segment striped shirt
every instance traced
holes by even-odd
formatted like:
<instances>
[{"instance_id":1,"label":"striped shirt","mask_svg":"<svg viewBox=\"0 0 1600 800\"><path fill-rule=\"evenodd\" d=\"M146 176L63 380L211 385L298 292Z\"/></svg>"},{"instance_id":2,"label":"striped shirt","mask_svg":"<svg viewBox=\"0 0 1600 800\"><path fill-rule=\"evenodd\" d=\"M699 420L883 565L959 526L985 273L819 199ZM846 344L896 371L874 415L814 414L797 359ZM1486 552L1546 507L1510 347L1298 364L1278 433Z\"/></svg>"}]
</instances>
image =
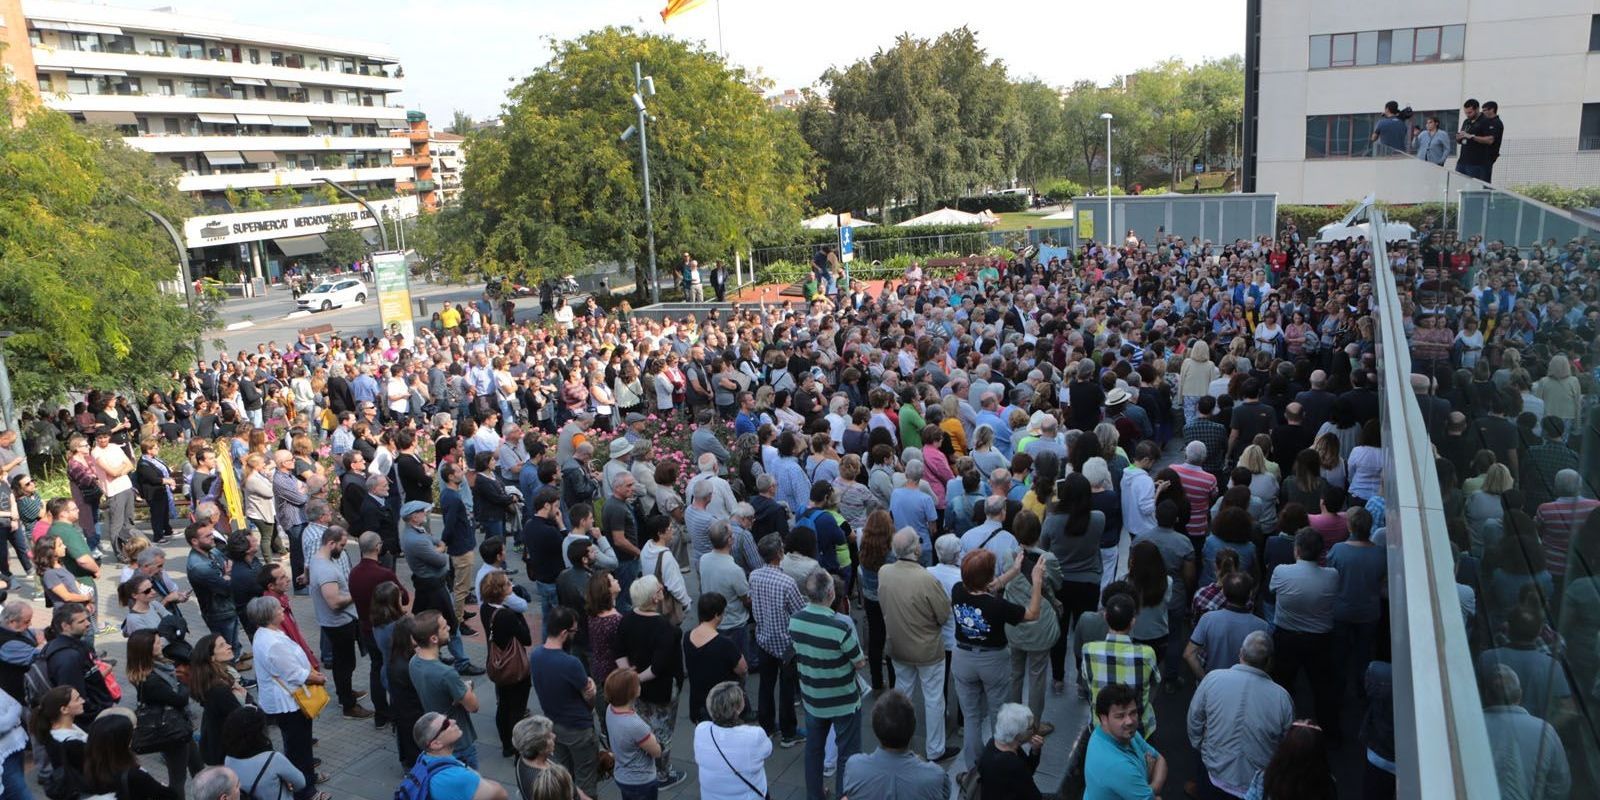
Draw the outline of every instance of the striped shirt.
<instances>
[{"instance_id":1,"label":"striped shirt","mask_svg":"<svg viewBox=\"0 0 1600 800\"><path fill-rule=\"evenodd\" d=\"M852 626L826 607L809 603L789 620L788 631L794 645L803 705L806 713L819 718L834 718L853 714L860 709L860 695L855 664L864 658Z\"/></svg>"},{"instance_id":2,"label":"striped shirt","mask_svg":"<svg viewBox=\"0 0 1600 800\"><path fill-rule=\"evenodd\" d=\"M1537 508L1537 519L1546 556L1546 565L1550 574L1555 577L1565 575L1568 550L1572 539L1596 507L1600 507L1600 500L1584 498L1568 498L1544 503Z\"/></svg>"},{"instance_id":3,"label":"striped shirt","mask_svg":"<svg viewBox=\"0 0 1600 800\"><path fill-rule=\"evenodd\" d=\"M792 645L789 629L790 618L806 605L795 580L776 566L766 565L752 571L748 578L753 617L756 622L756 642L766 653L786 659L791 655Z\"/></svg>"},{"instance_id":4,"label":"striped shirt","mask_svg":"<svg viewBox=\"0 0 1600 800\"><path fill-rule=\"evenodd\" d=\"M1191 515L1186 533L1194 537L1204 537L1209 530L1209 519L1210 509L1217 492L1217 478L1197 465L1175 464L1171 467L1178 475L1191 511Z\"/></svg>"},{"instance_id":5,"label":"striped shirt","mask_svg":"<svg viewBox=\"0 0 1600 800\"><path fill-rule=\"evenodd\" d=\"M1093 708L1100 690L1111 684L1121 684L1131 687L1141 700L1141 731L1147 738L1155 733L1156 725L1155 711L1150 698L1151 687L1158 681L1156 669L1157 663L1155 651L1147 645L1135 644L1127 634L1108 633L1105 641L1089 642L1083 645L1082 668L1090 692L1089 705Z\"/></svg>"}]
</instances>

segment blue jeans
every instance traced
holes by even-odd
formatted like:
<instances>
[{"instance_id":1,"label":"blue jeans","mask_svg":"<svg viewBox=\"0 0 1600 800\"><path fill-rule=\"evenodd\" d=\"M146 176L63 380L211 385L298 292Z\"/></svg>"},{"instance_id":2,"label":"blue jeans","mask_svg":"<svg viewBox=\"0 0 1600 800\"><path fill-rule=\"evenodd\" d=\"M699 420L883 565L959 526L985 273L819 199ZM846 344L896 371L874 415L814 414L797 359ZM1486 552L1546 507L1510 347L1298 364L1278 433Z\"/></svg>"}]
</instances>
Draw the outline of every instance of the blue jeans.
<instances>
[{"instance_id":1,"label":"blue jeans","mask_svg":"<svg viewBox=\"0 0 1600 800\"><path fill-rule=\"evenodd\" d=\"M616 784L622 800L656 800L658 796L658 783L654 782L636 785L625 784L619 781Z\"/></svg>"},{"instance_id":2,"label":"blue jeans","mask_svg":"<svg viewBox=\"0 0 1600 800\"><path fill-rule=\"evenodd\" d=\"M6 757L0 772L0 796L5 800L32 800L33 796L28 786L27 776L24 770L24 755L27 748L23 748Z\"/></svg>"},{"instance_id":3,"label":"blue jeans","mask_svg":"<svg viewBox=\"0 0 1600 800\"><path fill-rule=\"evenodd\" d=\"M619 560L619 565L613 574L622 589L617 599L617 609L620 613L625 614L632 610L629 588L634 580L641 576L641 564L638 558L628 560Z\"/></svg>"},{"instance_id":4,"label":"blue jeans","mask_svg":"<svg viewBox=\"0 0 1600 800\"><path fill-rule=\"evenodd\" d=\"M555 584L539 582L535 581L533 585L535 590L539 597L542 620L548 620L552 609L559 605L558 590Z\"/></svg>"},{"instance_id":5,"label":"blue jeans","mask_svg":"<svg viewBox=\"0 0 1600 800\"><path fill-rule=\"evenodd\" d=\"M1456 167L1456 171L1461 174L1487 182L1490 182L1491 168L1489 165L1482 165L1462 163L1458 160Z\"/></svg>"},{"instance_id":6,"label":"blue jeans","mask_svg":"<svg viewBox=\"0 0 1600 800\"><path fill-rule=\"evenodd\" d=\"M840 717L817 717L808 711L805 716L806 722L806 745L804 767L807 800L824 800L823 765L829 730L833 729L837 740L839 768L835 770L835 782L834 797L843 797L844 771L842 766L851 756L861 751L861 714L859 710Z\"/></svg>"},{"instance_id":7,"label":"blue jeans","mask_svg":"<svg viewBox=\"0 0 1600 800\"><path fill-rule=\"evenodd\" d=\"M505 531L505 524L503 520L484 520L479 523L487 539L491 537L504 539Z\"/></svg>"}]
</instances>

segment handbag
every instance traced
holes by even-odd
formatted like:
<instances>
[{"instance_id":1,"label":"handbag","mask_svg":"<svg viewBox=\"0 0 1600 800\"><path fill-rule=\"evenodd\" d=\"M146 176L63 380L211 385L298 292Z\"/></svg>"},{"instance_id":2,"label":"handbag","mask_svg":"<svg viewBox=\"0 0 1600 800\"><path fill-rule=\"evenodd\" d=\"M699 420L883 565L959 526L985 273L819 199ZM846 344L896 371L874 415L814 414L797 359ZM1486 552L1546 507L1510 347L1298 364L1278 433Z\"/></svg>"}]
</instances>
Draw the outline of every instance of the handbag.
<instances>
[{"instance_id":1,"label":"handbag","mask_svg":"<svg viewBox=\"0 0 1600 800\"><path fill-rule=\"evenodd\" d=\"M740 770L733 766L723 751L715 736L715 726L707 730L709 736L720 756L733 774L751 790L753 794L766 800L771 800L771 794L770 790L764 793L759 790Z\"/></svg>"},{"instance_id":2,"label":"handbag","mask_svg":"<svg viewBox=\"0 0 1600 800\"><path fill-rule=\"evenodd\" d=\"M132 749L135 754L147 754L159 752L191 738L193 734L192 723L184 712L169 706L140 702L135 711L136 723L133 734Z\"/></svg>"},{"instance_id":3,"label":"handbag","mask_svg":"<svg viewBox=\"0 0 1600 800\"><path fill-rule=\"evenodd\" d=\"M281 679L274 677L274 681L294 700L301 710L308 718L313 720L317 718L330 701L330 697L325 687L321 685L304 684L299 690L290 690Z\"/></svg>"},{"instance_id":4,"label":"handbag","mask_svg":"<svg viewBox=\"0 0 1600 800\"><path fill-rule=\"evenodd\" d=\"M529 679L531 667L528 652L528 646L513 637L505 647L497 646L494 642L493 625L500 612L497 607L496 612L489 617L488 633L489 641L489 652L486 668L487 677L497 685L517 684Z\"/></svg>"},{"instance_id":5,"label":"handbag","mask_svg":"<svg viewBox=\"0 0 1600 800\"><path fill-rule=\"evenodd\" d=\"M682 604L669 592L663 591L663 599L659 613L675 627L681 626L685 618L686 611ZM654 571L654 575L664 588L665 582L662 574L663 556L666 551L662 551L658 556Z\"/></svg>"}]
</instances>

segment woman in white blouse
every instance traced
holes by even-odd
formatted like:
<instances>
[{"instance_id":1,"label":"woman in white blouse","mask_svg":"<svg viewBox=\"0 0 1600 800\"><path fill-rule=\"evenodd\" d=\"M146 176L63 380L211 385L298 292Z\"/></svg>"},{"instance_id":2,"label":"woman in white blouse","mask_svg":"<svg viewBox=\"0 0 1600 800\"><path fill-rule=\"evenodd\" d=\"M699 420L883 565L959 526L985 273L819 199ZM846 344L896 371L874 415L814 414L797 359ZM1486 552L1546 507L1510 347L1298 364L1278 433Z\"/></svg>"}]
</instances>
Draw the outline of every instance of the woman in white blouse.
<instances>
[{"instance_id":1,"label":"woman in white blouse","mask_svg":"<svg viewBox=\"0 0 1600 800\"><path fill-rule=\"evenodd\" d=\"M745 706L743 691L737 682L727 681L712 687L707 696L706 704L710 719L699 723L695 728L694 741L695 761L699 769L699 781L702 800L742 800L753 797L765 797L768 787L764 764L772 753L772 741L760 727L741 723L741 715Z\"/></svg>"},{"instance_id":2,"label":"woman in white blouse","mask_svg":"<svg viewBox=\"0 0 1600 800\"><path fill-rule=\"evenodd\" d=\"M652 575L660 579L665 591L680 603L686 615L692 607L690 598L679 563L671 551L676 528L667 517L655 516L646 520L644 534L648 538L640 553L640 567L642 575Z\"/></svg>"},{"instance_id":3,"label":"woman in white blouse","mask_svg":"<svg viewBox=\"0 0 1600 800\"><path fill-rule=\"evenodd\" d=\"M312 668L303 649L282 630L284 612L278 600L272 597L256 597L246 607L247 616L257 628L252 641L259 706L279 729L284 743L284 752L295 768L318 783L328 781L327 776L316 772L313 762L312 742L313 733L312 720L303 713L292 694L308 685L324 685L326 676Z\"/></svg>"}]
</instances>

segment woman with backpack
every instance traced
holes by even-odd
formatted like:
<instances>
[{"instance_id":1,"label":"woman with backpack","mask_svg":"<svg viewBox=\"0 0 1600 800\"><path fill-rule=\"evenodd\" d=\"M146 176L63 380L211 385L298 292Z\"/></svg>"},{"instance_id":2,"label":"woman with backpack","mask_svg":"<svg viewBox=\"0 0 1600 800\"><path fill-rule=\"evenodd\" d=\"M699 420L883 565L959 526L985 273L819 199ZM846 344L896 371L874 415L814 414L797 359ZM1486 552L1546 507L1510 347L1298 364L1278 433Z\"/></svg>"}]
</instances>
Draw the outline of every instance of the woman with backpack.
<instances>
[{"instance_id":1,"label":"woman with backpack","mask_svg":"<svg viewBox=\"0 0 1600 800\"><path fill-rule=\"evenodd\" d=\"M256 706L243 706L230 713L224 724L225 765L238 777L241 800L280 800L285 795L298 796L308 790L305 777L283 754L276 752L266 730L266 715ZM314 800L333 800L329 792L314 794Z\"/></svg>"},{"instance_id":2,"label":"woman with backpack","mask_svg":"<svg viewBox=\"0 0 1600 800\"><path fill-rule=\"evenodd\" d=\"M531 685L527 651L533 644L526 617L505 605L506 598L511 594L511 583L503 570L494 570L484 577L479 588L482 604L480 609L489 643L488 676L495 686L496 698L495 726L501 741L502 757L510 758L516 754L513 745L513 728L526 712Z\"/></svg>"}]
</instances>

